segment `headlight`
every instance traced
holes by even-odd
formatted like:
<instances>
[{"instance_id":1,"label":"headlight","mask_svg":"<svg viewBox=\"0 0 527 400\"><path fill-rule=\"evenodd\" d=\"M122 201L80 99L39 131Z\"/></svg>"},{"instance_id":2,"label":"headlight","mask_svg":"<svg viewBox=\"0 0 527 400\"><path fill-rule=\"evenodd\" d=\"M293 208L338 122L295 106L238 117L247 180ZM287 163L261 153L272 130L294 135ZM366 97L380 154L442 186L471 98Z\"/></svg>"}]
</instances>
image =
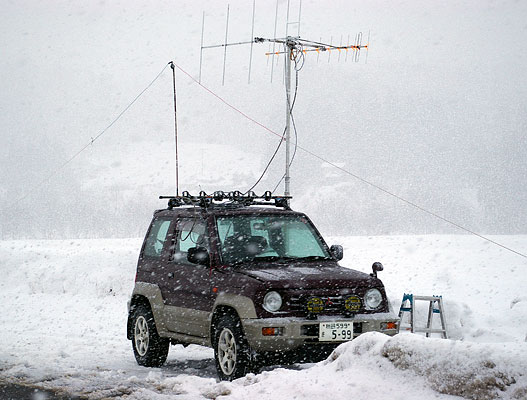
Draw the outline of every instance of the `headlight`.
<instances>
[{"instance_id":1,"label":"headlight","mask_svg":"<svg viewBox=\"0 0 527 400\"><path fill-rule=\"evenodd\" d=\"M275 312L280 309L280 308L282 304L282 299L279 293L275 292L276 291L271 291L266 294L263 301L263 305L264 309L270 312Z\"/></svg>"},{"instance_id":2,"label":"headlight","mask_svg":"<svg viewBox=\"0 0 527 400\"><path fill-rule=\"evenodd\" d=\"M364 300L367 309L371 309L369 310L375 309L381 304L382 300L382 296L381 292L377 289L371 289L366 292L366 294Z\"/></svg>"}]
</instances>

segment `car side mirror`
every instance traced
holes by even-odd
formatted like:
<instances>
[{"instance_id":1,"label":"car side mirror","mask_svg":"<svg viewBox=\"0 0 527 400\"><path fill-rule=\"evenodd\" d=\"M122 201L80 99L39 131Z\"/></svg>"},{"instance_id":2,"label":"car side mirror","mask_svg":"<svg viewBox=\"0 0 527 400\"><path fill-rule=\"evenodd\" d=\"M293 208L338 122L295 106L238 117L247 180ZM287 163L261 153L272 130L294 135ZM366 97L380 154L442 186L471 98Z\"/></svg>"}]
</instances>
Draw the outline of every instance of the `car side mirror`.
<instances>
[{"instance_id":1,"label":"car side mirror","mask_svg":"<svg viewBox=\"0 0 527 400\"><path fill-rule=\"evenodd\" d=\"M370 274L371 276L376 277L377 277L377 272L382 271L384 270L382 263L378 262L374 262L372 266L372 270L373 270L372 274Z\"/></svg>"},{"instance_id":2,"label":"car side mirror","mask_svg":"<svg viewBox=\"0 0 527 400\"><path fill-rule=\"evenodd\" d=\"M187 254L187 260L192 263L194 264L205 265L209 265L210 263L210 257L208 252L206 248L197 246L199 247L197 247L189 248Z\"/></svg>"},{"instance_id":3,"label":"car side mirror","mask_svg":"<svg viewBox=\"0 0 527 400\"><path fill-rule=\"evenodd\" d=\"M334 258L338 261L342 260L343 256L343 247L340 245L332 245L330 248L330 252L333 257Z\"/></svg>"}]
</instances>

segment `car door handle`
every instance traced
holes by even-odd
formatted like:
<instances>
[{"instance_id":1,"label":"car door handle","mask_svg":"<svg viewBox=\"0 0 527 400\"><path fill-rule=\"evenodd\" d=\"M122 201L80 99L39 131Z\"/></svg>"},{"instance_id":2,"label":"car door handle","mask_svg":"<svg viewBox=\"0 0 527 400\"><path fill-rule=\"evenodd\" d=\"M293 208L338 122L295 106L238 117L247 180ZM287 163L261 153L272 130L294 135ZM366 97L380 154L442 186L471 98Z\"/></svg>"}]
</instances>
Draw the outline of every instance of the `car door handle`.
<instances>
[{"instance_id":1,"label":"car door handle","mask_svg":"<svg viewBox=\"0 0 527 400\"><path fill-rule=\"evenodd\" d=\"M174 278L174 273L173 272L169 272L168 275L169 278Z\"/></svg>"}]
</instances>

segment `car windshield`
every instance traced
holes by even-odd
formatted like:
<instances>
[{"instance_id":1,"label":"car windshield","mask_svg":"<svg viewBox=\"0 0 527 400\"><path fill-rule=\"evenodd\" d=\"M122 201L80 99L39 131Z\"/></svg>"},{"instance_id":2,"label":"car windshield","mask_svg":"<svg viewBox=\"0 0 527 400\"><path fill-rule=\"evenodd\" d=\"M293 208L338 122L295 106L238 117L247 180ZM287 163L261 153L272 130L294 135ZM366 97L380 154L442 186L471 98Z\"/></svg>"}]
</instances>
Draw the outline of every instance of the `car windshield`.
<instances>
[{"instance_id":1,"label":"car windshield","mask_svg":"<svg viewBox=\"0 0 527 400\"><path fill-rule=\"evenodd\" d=\"M302 259L310 260L331 259L327 249L315 231L313 226L305 217L294 215L270 215L266 216L256 215L238 215L234 216L216 217L217 226L223 262L229 264L235 264L250 261L285 261Z\"/></svg>"}]
</instances>

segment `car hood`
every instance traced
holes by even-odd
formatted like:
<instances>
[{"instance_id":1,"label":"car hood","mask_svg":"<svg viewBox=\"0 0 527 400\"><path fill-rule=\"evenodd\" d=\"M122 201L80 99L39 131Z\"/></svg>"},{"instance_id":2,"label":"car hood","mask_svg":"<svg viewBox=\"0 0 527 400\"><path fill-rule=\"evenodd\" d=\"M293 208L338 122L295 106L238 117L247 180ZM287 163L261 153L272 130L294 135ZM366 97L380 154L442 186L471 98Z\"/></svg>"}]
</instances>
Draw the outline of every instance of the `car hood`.
<instances>
[{"instance_id":1,"label":"car hood","mask_svg":"<svg viewBox=\"0 0 527 400\"><path fill-rule=\"evenodd\" d=\"M248 265L238 268L236 272L253 278L264 283L269 287L276 288L301 288L305 289L318 288L378 287L382 286L382 282L377 278L365 273L343 267L332 261L317 262L280 264L273 263Z\"/></svg>"}]
</instances>

